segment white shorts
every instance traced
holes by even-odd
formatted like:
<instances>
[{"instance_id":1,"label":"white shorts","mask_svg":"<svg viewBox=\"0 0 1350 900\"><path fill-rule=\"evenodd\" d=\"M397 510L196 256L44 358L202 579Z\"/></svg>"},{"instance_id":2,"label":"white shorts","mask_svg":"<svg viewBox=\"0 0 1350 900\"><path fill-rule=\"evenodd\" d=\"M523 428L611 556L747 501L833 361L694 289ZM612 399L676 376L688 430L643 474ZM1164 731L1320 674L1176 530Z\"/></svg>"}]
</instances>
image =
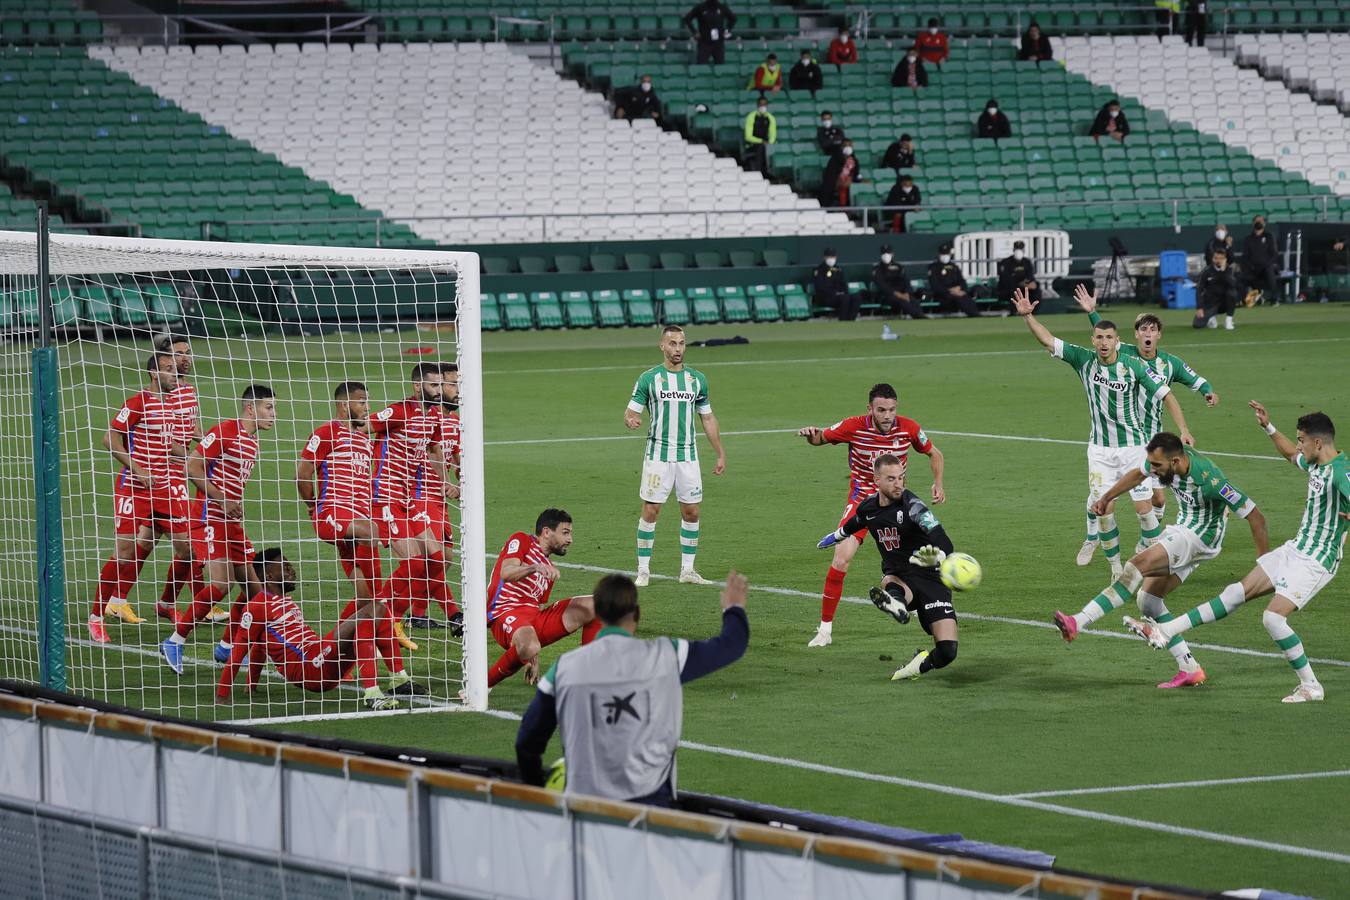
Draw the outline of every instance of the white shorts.
<instances>
[{"instance_id":1,"label":"white shorts","mask_svg":"<svg viewBox=\"0 0 1350 900\"><path fill-rule=\"evenodd\" d=\"M1087 452L1089 472L1089 504L1095 502L1125 475L1140 468L1146 461L1147 451L1144 446L1112 448L1089 444ZM1131 501L1151 500L1152 487L1148 478L1129 492Z\"/></svg>"},{"instance_id":2,"label":"white shorts","mask_svg":"<svg viewBox=\"0 0 1350 900\"><path fill-rule=\"evenodd\" d=\"M1289 600L1300 610L1332 579L1334 573L1328 571L1319 562L1296 549L1292 540L1287 542L1258 558L1257 565L1268 575L1276 594Z\"/></svg>"},{"instance_id":3,"label":"white shorts","mask_svg":"<svg viewBox=\"0 0 1350 900\"><path fill-rule=\"evenodd\" d=\"M1170 571L1182 581L1186 580L1202 562L1215 558L1220 554L1222 548L1210 548L1190 529L1174 525L1168 525L1157 540L1167 553Z\"/></svg>"},{"instance_id":4,"label":"white shorts","mask_svg":"<svg viewBox=\"0 0 1350 900\"><path fill-rule=\"evenodd\" d=\"M679 502L687 504L700 503L703 497L701 471L699 461L675 462L664 462L644 459L639 494L641 499L646 502L660 504L665 502L673 489Z\"/></svg>"}]
</instances>

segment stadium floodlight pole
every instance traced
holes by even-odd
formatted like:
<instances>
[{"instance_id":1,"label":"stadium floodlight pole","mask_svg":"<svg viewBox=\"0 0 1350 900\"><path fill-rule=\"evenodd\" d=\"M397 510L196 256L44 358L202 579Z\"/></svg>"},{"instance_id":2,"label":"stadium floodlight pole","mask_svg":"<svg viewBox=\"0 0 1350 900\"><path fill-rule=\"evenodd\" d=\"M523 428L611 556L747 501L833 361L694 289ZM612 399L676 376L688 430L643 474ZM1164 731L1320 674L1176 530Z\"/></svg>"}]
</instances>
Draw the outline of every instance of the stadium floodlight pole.
<instances>
[{"instance_id":1,"label":"stadium floodlight pole","mask_svg":"<svg viewBox=\"0 0 1350 900\"><path fill-rule=\"evenodd\" d=\"M477 527L465 528L462 541L462 569L465 590L463 650L466 706L479 711L486 711L488 698L487 671L487 604L485 519L483 381L481 346L481 307L478 265L462 266L456 291L457 340L460 362L461 427L463 436L461 454L461 503L463 508L478 511Z\"/></svg>"},{"instance_id":2,"label":"stadium floodlight pole","mask_svg":"<svg viewBox=\"0 0 1350 900\"><path fill-rule=\"evenodd\" d=\"M49 211L45 200L37 203L37 286L39 314L39 331L32 354L32 379L33 453L36 525L36 571L39 612L38 630L40 683L46 688L62 691L66 689L64 568L61 484L59 385L54 332L54 313L51 299L49 245Z\"/></svg>"}]
</instances>

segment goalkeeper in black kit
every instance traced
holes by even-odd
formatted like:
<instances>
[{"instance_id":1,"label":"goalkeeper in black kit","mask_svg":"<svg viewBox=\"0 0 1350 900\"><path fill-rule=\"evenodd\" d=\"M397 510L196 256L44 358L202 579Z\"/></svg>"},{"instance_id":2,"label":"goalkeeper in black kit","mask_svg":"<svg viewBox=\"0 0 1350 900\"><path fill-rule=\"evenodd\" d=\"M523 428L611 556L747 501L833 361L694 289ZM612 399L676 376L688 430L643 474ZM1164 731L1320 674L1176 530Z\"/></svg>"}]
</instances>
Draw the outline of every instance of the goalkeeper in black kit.
<instances>
[{"instance_id":1,"label":"goalkeeper in black kit","mask_svg":"<svg viewBox=\"0 0 1350 900\"><path fill-rule=\"evenodd\" d=\"M873 463L877 493L860 504L853 517L817 544L822 550L866 527L881 552L883 577L880 586L871 588L868 595L874 604L904 626L916 612L922 628L934 638L933 650L918 650L910 661L892 675L891 680L914 679L931 670L945 668L957 657L957 619L950 590L939 577L939 565L954 548L942 525L917 495L905 489L905 467L898 456L882 453Z\"/></svg>"}]
</instances>

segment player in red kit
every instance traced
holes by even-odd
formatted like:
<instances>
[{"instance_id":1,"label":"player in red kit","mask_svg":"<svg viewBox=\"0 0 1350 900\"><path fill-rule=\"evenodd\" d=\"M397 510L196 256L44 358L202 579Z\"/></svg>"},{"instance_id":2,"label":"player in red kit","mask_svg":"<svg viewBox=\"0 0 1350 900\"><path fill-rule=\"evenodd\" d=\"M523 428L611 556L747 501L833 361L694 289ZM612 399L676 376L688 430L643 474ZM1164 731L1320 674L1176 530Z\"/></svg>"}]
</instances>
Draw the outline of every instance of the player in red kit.
<instances>
[{"instance_id":1,"label":"player in red kit","mask_svg":"<svg viewBox=\"0 0 1350 900\"><path fill-rule=\"evenodd\" d=\"M572 541L572 518L562 509L549 508L543 511L536 520L534 536L518 531L508 539L495 564L489 585L487 618L493 637L506 652L492 665L488 677L489 689L524 666L528 684L538 681L538 656L541 649L582 628L582 644L590 643L602 626L596 617L590 595L569 598L546 606L559 572L549 560L550 556L564 556Z\"/></svg>"},{"instance_id":2,"label":"player in red kit","mask_svg":"<svg viewBox=\"0 0 1350 900\"><path fill-rule=\"evenodd\" d=\"M446 583L443 530L438 533L432 522L443 519L445 486L448 482L442 448L443 439L441 397L442 376L438 363L423 363L414 367L411 374L412 395L385 408L371 418L370 425L375 438L373 491L376 523L382 540L400 561L379 598L388 602L396 622L396 633L405 647L416 649L402 633L401 620L418 599L425 605L419 610L424 626L432 626L426 614L425 600L435 599L451 622L463 622ZM429 497L421 490L423 473L428 470L434 472L441 496Z\"/></svg>"},{"instance_id":3,"label":"player in red kit","mask_svg":"<svg viewBox=\"0 0 1350 900\"><path fill-rule=\"evenodd\" d=\"M441 451L447 475L451 475L457 483L460 476L460 452L461 430L459 414L459 373L457 363L444 363L440 365L441 377ZM460 492L458 485L444 482L437 470L424 464L418 477L416 495L426 500L433 530L441 541L447 554L453 549L453 532L448 501L458 499ZM414 616L418 615L418 603L414 602ZM423 610L426 604L422 601L418 601Z\"/></svg>"},{"instance_id":4,"label":"player in red kit","mask_svg":"<svg viewBox=\"0 0 1350 900\"><path fill-rule=\"evenodd\" d=\"M190 559L187 492L180 446L176 439L177 413L172 396L179 378L172 354L156 351L145 363L151 380L148 388L128 398L112 421L102 443L121 465L114 487L114 528L116 537L114 552L100 572L98 591L87 623L91 639L101 644L109 641L103 622L105 610L120 619L133 624L144 621L134 613L125 599L137 579L141 566L162 533L170 534L177 555Z\"/></svg>"},{"instance_id":5,"label":"player in red kit","mask_svg":"<svg viewBox=\"0 0 1350 900\"><path fill-rule=\"evenodd\" d=\"M259 589L237 615L231 610L237 636L218 683L216 694L218 701L230 701L236 676L245 659L249 661L245 690L253 692L268 659L288 682L311 692L328 692L338 687L353 667L374 657L381 639L376 635L373 600L362 601L352 614L322 638L306 624L299 606L288 596L297 581L296 571L278 548L268 548L252 563ZM370 708L378 710L398 708L398 701L375 686L368 688L363 699ZM399 663L390 681L396 689L410 680Z\"/></svg>"},{"instance_id":6,"label":"player in red kit","mask_svg":"<svg viewBox=\"0 0 1350 900\"><path fill-rule=\"evenodd\" d=\"M244 530L243 494L259 455L259 432L273 429L277 416L275 394L268 386L254 384L242 393L240 418L224 421L210 430L188 458L186 471L197 492L190 509L193 558L204 568L205 584L195 593L187 612L176 612L174 632L161 644L161 652L172 668L181 674L184 642L191 632L228 593L232 583L244 590L242 603L257 593L258 585L251 580L253 547ZM218 661L227 655L231 636L227 634L216 654Z\"/></svg>"},{"instance_id":7,"label":"player in red kit","mask_svg":"<svg viewBox=\"0 0 1350 900\"><path fill-rule=\"evenodd\" d=\"M861 502L877 492L873 474L874 460L884 454L892 454L900 460L902 471L906 468L908 451L912 448L929 456L933 479L932 498L935 505L945 501L943 482L944 458L915 420L897 415L898 395L890 384L880 383L871 387L867 414L844 419L829 428L805 427L797 433L813 446L845 443L849 445L850 490L840 525L849 520ZM837 542L822 594L821 622L808 647L823 647L832 643L832 621L841 598L846 571L867 533L865 528Z\"/></svg>"}]
</instances>

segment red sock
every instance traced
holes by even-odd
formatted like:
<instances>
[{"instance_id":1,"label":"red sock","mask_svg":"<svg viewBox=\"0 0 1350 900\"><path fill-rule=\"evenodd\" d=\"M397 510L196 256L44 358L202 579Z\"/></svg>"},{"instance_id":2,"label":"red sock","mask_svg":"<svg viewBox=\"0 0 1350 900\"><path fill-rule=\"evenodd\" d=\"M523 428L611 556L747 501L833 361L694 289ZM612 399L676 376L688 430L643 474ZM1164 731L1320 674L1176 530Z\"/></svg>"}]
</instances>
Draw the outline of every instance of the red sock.
<instances>
[{"instance_id":1,"label":"red sock","mask_svg":"<svg viewBox=\"0 0 1350 900\"><path fill-rule=\"evenodd\" d=\"M115 556L109 558L100 571L97 595L91 609L91 615L102 616L109 601L118 595L124 566Z\"/></svg>"},{"instance_id":2,"label":"red sock","mask_svg":"<svg viewBox=\"0 0 1350 900\"><path fill-rule=\"evenodd\" d=\"M401 649L394 638L393 629L394 620L389 608L381 604L377 610L377 614L373 622L373 643L376 650L384 660L387 669L392 673L396 674L404 670L401 654Z\"/></svg>"},{"instance_id":3,"label":"red sock","mask_svg":"<svg viewBox=\"0 0 1350 900\"><path fill-rule=\"evenodd\" d=\"M454 600L453 595L446 581L445 563L442 555L438 554L427 558L425 562L427 571L427 596L436 601L448 620L460 611Z\"/></svg>"},{"instance_id":4,"label":"red sock","mask_svg":"<svg viewBox=\"0 0 1350 900\"><path fill-rule=\"evenodd\" d=\"M182 559L175 556L171 562L159 603L164 606L175 605L184 585L192 579L192 561L188 559Z\"/></svg>"},{"instance_id":5,"label":"red sock","mask_svg":"<svg viewBox=\"0 0 1350 900\"><path fill-rule=\"evenodd\" d=\"M421 558L401 560L398 566L388 580L380 587L377 598L389 603L392 609L397 606L404 610L408 609L419 588L425 579L425 560Z\"/></svg>"},{"instance_id":6,"label":"red sock","mask_svg":"<svg viewBox=\"0 0 1350 900\"><path fill-rule=\"evenodd\" d=\"M121 573L120 583L114 596L115 602L125 602L131 590L135 585L139 578L140 573L146 561L154 549L153 543L148 545L136 543L136 555L134 559L126 562Z\"/></svg>"},{"instance_id":7,"label":"red sock","mask_svg":"<svg viewBox=\"0 0 1350 900\"><path fill-rule=\"evenodd\" d=\"M196 623L205 619L212 606L223 600L226 595L226 591L209 584L194 595L186 613L175 612L175 630L179 636L186 638L194 628Z\"/></svg>"},{"instance_id":8,"label":"red sock","mask_svg":"<svg viewBox=\"0 0 1350 900\"><path fill-rule=\"evenodd\" d=\"M514 648L510 648L502 654L490 669L488 676L488 687L491 688L520 669L522 665Z\"/></svg>"},{"instance_id":9,"label":"red sock","mask_svg":"<svg viewBox=\"0 0 1350 900\"><path fill-rule=\"evenodd\" d=\"M828 570L822 595L821 622L831 623L841 599L846 572L832 566Z\"/></svg>"},{"instance_id":10,"label":"red sock","mask_svg":"<svg viewBox=\"0 0 1350 900\"><path fill-rule=\"evenodd\" d=\"M380 589L381 575L381 561L378 548L368 544L360 543L353 546L352 556L355 567L365 578L373 594L377 595Z\"/></svg>"},{"instance_id":11,"label":"red sock","mask_svg":"<svg viewBox=\"0 0 1350 900\"><path fill-rule=\"evenodd\" d=\"M344 572L348 579L354 582L355 576L355 568L353 552L350 544L344 543L338 545L339 562Z\"/></svg>"},{"instance_id":12,"label":"red sock","mask_svg":"<svg viewBox=\"0 0 1350 900\"><path fill-rule=\"evenodd\" d=\"M194 561L191 568L190 583L190 589L194 598L208 585L202 578L204 568L204 564L199 562Z\"/></svg>"},{"instance_id":13,"label":"red sock","mask_svg":"<svg viewBox=\"0 0 1350 900\"><path fill-rule=\"evenodd\" d=\"M605 625L597 618L595 618L581 628L581 643L583 646L592 642Z\"/></svg>"}]
</instances>

